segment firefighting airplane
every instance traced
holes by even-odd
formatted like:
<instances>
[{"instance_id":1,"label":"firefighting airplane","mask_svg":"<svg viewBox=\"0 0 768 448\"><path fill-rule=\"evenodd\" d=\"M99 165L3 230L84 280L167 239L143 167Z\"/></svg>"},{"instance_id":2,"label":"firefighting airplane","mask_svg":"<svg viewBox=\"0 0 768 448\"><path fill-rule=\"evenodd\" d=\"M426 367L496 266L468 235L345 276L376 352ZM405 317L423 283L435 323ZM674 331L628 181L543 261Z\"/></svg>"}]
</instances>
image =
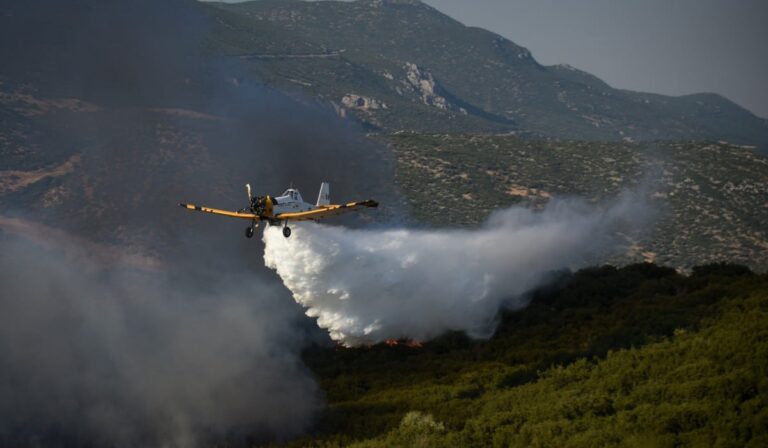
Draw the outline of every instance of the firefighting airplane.
<instances>
[{"instance_id":1,"label":"firefighting airplane","mask_svg":"<svg viewBox=\"0 0 768 448\"><path fill-rule=\"evenodd\" d=\"M287 239L291 234L291 230L288 226L288 221L318 220L329 216L333 216L367 207L377 207L379 202L372 200L353 202L339 205L330 203L330 191L329 183L322 182L317 202L315 205L304 202L298 190L291 187L280 196L274 197L268 195L255 197L252 195L250 183L245 185L249 201L249 207L235 212L181 203L180 206L189 210L206 212L219 215L250 220L252 224L244 230L246 238L252 238L259 221L265 221L271 225L283 225L282 233Z\"/></svg>"}]
</instances>

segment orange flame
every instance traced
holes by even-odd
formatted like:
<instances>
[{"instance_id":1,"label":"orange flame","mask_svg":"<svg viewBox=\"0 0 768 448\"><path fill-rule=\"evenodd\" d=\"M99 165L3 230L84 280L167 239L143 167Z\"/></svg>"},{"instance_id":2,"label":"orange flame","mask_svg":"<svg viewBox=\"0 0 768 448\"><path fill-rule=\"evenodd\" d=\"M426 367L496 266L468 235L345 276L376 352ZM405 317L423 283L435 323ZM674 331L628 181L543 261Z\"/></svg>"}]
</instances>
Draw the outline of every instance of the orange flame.
<instances>
[{"instance_id":1,"label":"orange flame","mask_svg":"<svg viewBox=\"0 0 768 448\"><path fill-rule=\"evenodd\" d=\"M393 347L401 345L410 348L423 348L423 343L419 341L404 339L389 339L384 342L388 347Z\"/></svg>"}]
</instances>

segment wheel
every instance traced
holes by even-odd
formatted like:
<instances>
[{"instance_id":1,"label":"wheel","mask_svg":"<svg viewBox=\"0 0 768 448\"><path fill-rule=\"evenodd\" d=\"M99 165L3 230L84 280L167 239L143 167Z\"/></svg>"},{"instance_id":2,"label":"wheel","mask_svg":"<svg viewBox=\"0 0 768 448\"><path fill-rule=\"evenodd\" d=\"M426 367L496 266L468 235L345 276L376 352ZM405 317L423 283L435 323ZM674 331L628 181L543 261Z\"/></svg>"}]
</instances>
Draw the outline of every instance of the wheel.
<instances>
[{"instance_id":1,"label":"wheel","mask_svg":"<svg viewBox=\"0 0 768 448\"><path fill-rule=\"evenodd\" d=\"M245 230L245 234L246 238L251 238L254 236L254 232L255 232L254 228L249 226Z\"/></svg>"},{"instance_id":2,"label":"wheel","mask_svg":"<svg viewBox=\"0 0 768 448\"><path fill-rule=\"evenodd\" d=\"M286 227L288 226L284 227L282 232L284 237L286 238L290 237L291 233L291 231L290 227Z\"/></svg>"}]
</instances>

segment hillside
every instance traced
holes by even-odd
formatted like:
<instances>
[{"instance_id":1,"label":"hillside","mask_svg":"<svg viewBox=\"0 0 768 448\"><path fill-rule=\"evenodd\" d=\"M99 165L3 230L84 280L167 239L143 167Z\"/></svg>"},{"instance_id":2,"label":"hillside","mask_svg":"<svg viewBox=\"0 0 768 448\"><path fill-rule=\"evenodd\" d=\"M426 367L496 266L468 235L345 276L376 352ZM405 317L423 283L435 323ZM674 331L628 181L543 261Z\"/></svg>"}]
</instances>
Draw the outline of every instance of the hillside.
<instances>
[{"instance_id":1,"label":"hillside","mask_svg":"<svg viewBox=\"0 0 768 448\"><path fill-rule=\"evenodd\" d=\"M238 210L246 201L243 185L250 181L257 192L277 194L293 181L304 191L314 193L322 180L330 179L340 200L361 193L393 203L390 157L324 108L294 100L280 92L249 80L236 81L242 71L225 60L200 55L199 47L205 38L207 19L197 2L189 0L127 2L81 0L65 5L55 0L36 0L32 2L0 2L0 39L0 59L15 62L0 66L0 216L51 227L91 240L161 255L193 227L228 230L233 242L242 243L242 223L199 220L185 223L177 203L195 201Z\"/></svg>"},{"instance_id":2,"label":"hillside","mask_svg":"<svg viewBox=\"0 0 768 448\"><path fill-rule=\"evenodd\" d=\"M493 210L513 205L539 208L555 197L579 196L594 201L604 201L624 191L644 189L650 199L648 207L655 215L651 226L638 235L625 237L626 252L611 261L620 265L640 261L649 261L686 269L694 265L726 260L746 264L761 272L768 268L768 235L765 224L768 220L768 159L744 148L722 143L690 142L660 142L634 143L567 141L544 141L505 136L397 134L380 138L390 144L397 157L396 180L409 204L410 213L423 224L441 227L479 225Z\"/></svg>"},{"instance_id":3,"label":"hillside","mask_svg":"<svg viewBox=\"0 0 768 448\"><path fill-rule=\"evenodd\" d=\"M323 180L332 179L335 196L342 200L363 193L390 203L390 212L397 212L396 197L392 191L391 164L382 149L318 109L302 107L281 96L260 90L237 89L218 95L236 110L223 109L216 115L187 109L134 104L106 107L77 99L42 97L36 90L8 91L0 83L0 231L3 217L22 219L30 225L40 224L67 231L76 236L160 255L179 244L179 238L195 227L217 234L224 229L234 243L241 244L244 223L191 218L182 214L176 204L191 201L237 210L246 203L243 185L250 181L257 192L277 194L293 182L311 197ZM244 113L240 108L246 102L259 102L259 106ZM387 210L372 214L378 219L387 220ZM354 224L354 216L341 223ZM294 160L301 160L306 166L296 166Z\"/></svg>"},{"instance_id":4,"label":"hillside","mask_svg":"<svg viewBox=\"0 0 768 448\"><path fill-rule=\"evenodd\" d=\"M166 206L182 200L198 200L238 209L241 184L258 179L258 189L273 192L296 180L304 190L330 178L341 197L353 197L362 191L384 203L376 222L409 215L417 225L476 226L495 208L517 204L539 207L550 198L573 195L602 200L643 180L651 184L660 220L641 238L628 238L626 255L610 260L618 264L646 260L682 268L723 259L744 264L760 271L766 268L766 159L734 144L697 141L603 142L538 138L517 116L512 123L478 95L507 73L496 65L479 63L492 56L526 82L526 95L540 91L542 77L559 77L567 86L594 84L610 89L593 76L560 67L540 67L525 50L485 31L469 28L418 2L305 2L264 0L236 5L213 5L177 0L152 13L155 20L145 23L140 13L122 14L109 30L90 23L76 27L87 10L87 0L64 9L56 2L40 0L62 24L61 29L45 27L34 5L7 4L13 13L0 17L8 42L26 42L24 46L4 45L2 56L19 62L0 70L0 213L127 246L145 246L159 253L177 230L178 215ZM366 139L327 109L327 101L381 129ZM660 97L666 106L652 116L681 113L675 99ZM464 76L466 63L484 71L483 83ZM443 129L451 133L389 133L387 129ZM65 46L61 30L73 30L82 46ZM558 123L559 109L551 109L541 123ZM124 35L137 28L141 22L142 39L127 40ZM547 102L519 99L521 107L541 107ZM161 60L163 69L149 74L142 68ZM506 56L487 46L493 37ZM518 136L495 134L514 128ZM11 19L30 15L30 23ZM258 84L261 79L280 91ZM123 71L121 78L104 76ZM493 93L494 102L506 96Z\"/></svg>"},{"instance_id":5,"label":"hillside","mask_svg":"<svg viewBox=\"0 0 768 448\"><path fill-rule=\"evenodd\" d=\"M768 143L768 122L716 94L702 94L673 97L614 89L596 77L567 66L541 66L527 49L489 31L464 25L416 0L360 0L352 2L307 2L295 0L258 0L250 2L209 6L215 24L209 40L209 51L239 57L254 76L283 90L298 91L335 105L341 114L350 114L375 129L430 132L509 131L558 138L592 140L674 140L709 139L764 146Z\"/></svg>"},{"instance_id":6,"label":"hillside","mask_svg":"<svg viewBox=\"0 0 768 448\"><path fill-rule=\"evenodd\" d=\"M695 269L691 277L683 277L670 270L645 264L616 269L611 267L593 268L562 276L556 286L533 293L531 305L523 311L505 314L496 335L488 341L472 341L457 333L417 347L380 345L359 349L316 349L305 353L305 360L314 371L329 401L329 409L322 414L318 433L291 446L426 446L531 446L535 447L650 446L763 446L768 440L768 391L766 355L768 336L768 277L751 275L743 268L731 265L712 265Z\"/></svg>"}]
</instances>

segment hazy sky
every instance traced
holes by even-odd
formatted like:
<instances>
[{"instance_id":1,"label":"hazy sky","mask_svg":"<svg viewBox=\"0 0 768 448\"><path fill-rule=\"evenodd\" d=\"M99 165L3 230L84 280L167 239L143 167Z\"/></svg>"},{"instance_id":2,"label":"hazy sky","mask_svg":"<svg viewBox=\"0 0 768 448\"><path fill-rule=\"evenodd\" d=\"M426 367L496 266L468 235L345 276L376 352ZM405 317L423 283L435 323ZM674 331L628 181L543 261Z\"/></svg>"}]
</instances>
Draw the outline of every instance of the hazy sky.
<instances>
[{"instance_id":1,"label":"hazy sky","mask_svg":"<svg viewBox=\"0 0 768 448\"><path fill-rule=\"evenodd\" d=\"M489 29L529 49L541 64L566 63L596 75L615 87L634 90L676 95L698 92L715 92L723 95L763 117L768 117L768 50L768 0L424 0L430 5L466 24Z\"/></svg>"}]
</instances>

